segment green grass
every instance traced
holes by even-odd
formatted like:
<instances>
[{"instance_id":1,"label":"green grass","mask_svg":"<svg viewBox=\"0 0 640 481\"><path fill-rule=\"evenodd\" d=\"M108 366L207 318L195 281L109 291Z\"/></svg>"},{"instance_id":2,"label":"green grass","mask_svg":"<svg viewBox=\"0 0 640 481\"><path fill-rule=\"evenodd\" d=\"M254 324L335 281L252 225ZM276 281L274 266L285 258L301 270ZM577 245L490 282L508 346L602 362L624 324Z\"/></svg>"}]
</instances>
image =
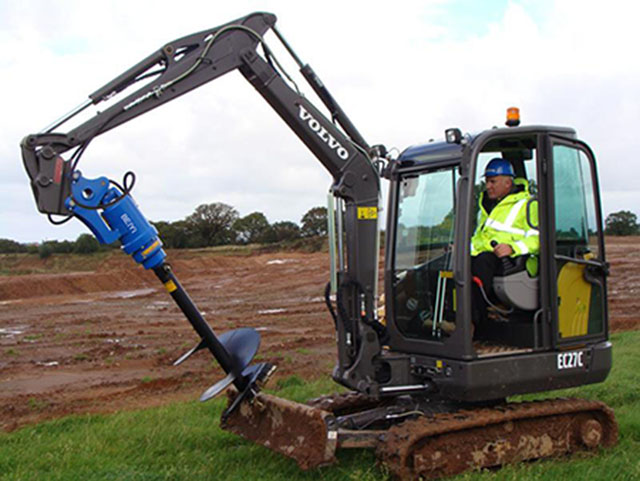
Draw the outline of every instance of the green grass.
<instances>
[{"instance_id":1,"label":"green grass","mask_svg":"<svg viewBox=\"0 0 640 481\"><path fill-rule=\"evenodd\" d=\"M165 407L110 415L73 416L24 428L13 433L0 433L0 481L63 481L116 480L120 481L243 480L287 481L328 480L370 481L388 479L386 473L376 466L373 453L359 450L340 452L337 465L309 472L301 472L294 462L219 429L219 417L223 408L223 400L203 404L196 402L169 405ZM455 479L465 481L488 480L496 481L569 480L640 480L640 357L636 354L640 339L640 331L614 335L614 368L606 383L551 393L558 396L575 396L603 400L615 410L620 427L620 440L617 446L594 455L580 454L569 458L520 464L497 470L464 474ZM277 382L275 394L299 401L335 390L334 384L328 379L307 383L296 375Z\"/></svg>"}]
</instances>

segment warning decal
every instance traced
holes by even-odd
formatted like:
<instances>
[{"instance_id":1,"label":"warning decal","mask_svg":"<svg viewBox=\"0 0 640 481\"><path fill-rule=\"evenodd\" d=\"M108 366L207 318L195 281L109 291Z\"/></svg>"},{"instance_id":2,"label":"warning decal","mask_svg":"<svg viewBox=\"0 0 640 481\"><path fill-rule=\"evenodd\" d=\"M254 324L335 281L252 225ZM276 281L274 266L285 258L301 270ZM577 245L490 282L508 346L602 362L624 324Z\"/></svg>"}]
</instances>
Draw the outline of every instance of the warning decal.
<instances>
[{"instance_id":1,"label":"warning decal","mask_svg":"<svg viewBox=\"0 0 640 481\"><path fill-rule=\"evenodd\" d=\"M377 219L377 215L378 211L377 207L358 207L357 210L357 215L359 220L366 220Z\"/></svg>"}]
</instances>

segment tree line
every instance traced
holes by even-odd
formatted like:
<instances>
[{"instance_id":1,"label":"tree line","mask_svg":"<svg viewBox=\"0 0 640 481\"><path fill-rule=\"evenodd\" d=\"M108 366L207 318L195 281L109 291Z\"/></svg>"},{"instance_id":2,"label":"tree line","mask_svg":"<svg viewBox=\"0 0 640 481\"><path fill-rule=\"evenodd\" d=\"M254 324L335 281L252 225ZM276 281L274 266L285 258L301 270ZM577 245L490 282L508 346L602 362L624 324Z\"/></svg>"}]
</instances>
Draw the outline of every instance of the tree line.
<instances>
[{"instance_id":1,"label":"tree line","mask_svg":"<svg viewBox=\"0 0 640 481\"><path fill-rule=\"evenodd\" d=\"M235 208L223 203L214 203L199 205L193 213L182 220L171 222L162 221L151 222L157 229L164 246L168 248L196 248L227 245L270 244L327 235L327 209L323 207L314 207L305 213L299 224L289 221L282 221L271 224L262 212L253 212L241 218ZM24 244L8 239L0 239L0 253L36 253L45 258L54 253L71 253L86 254L117 247L119 245L102 246L92 234L82 234L74 241L44 241L38 244Z\"/></svg>"},{"instance_id":2,"label":"tree line","mask_svg":"<svg viewBox=\"0 0 640 481\"><path fill-rule=\"evenodd\" d=\"M281 221L271 224L263 213L257 211L240 218L236 209L224 203L214 203L199 205L193 213L182 220L174 222L166 222L162 221L153 223L159 233L164 245L169 248L194 248L227 245L268 244L318 236L325 236L327 232L327 209L323 207L315 207L306 212L302 218L300 225L290 221Z\"/></svg>"},{"instance_id":3,"label":"tree line","mask_svg":"<svg viewBox=\"0 0 640 481\"><path fill-rule=\"evenodd\" d=\"M241 218L236 209L224 203L213 203L198 206L193 213L182 220L172 222L160 221L152 223L158 231L164 245L168 248L195 248L226 245L269 244L327 235L327 209L323 207L314 207L305 213L299 225L290 221L282 221L271 224L262 212L254 212ZM119 246L101 246L92 234L82 234L74 241L44 241L38 244L26 244L7 239L0 239L0 253L27 253L38 254L43 258L55 253L70 253L87 254ZM608 215L605 221L605 234L618 236L633 235L640 235L640 226L636 214L624 210Z\"/></svg>"}]
</instances>

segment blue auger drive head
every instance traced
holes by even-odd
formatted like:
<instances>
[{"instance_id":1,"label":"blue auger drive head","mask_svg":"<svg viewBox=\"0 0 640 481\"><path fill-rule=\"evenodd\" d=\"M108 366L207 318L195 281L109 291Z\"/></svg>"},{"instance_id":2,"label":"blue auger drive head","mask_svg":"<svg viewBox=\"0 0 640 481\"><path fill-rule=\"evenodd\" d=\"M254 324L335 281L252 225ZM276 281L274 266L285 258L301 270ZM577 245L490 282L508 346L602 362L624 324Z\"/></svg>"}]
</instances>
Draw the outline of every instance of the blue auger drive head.
<instances>
[{"instance_id":1,"label":"blue auger drive head","mask_svg":"<svg viewBox=\"0 0 640 481\"><path fill-rule=\"evenodd\" d=\"M66 207L86 225L101 243L108 244L119 240L122 245L122 249L147 269L152 269L160 265L166 257L156 229L146 219L133 199L128 193L124 194L119 188L112 186L107 178L87 179L83 177L80 172L75 171L71 185L71 195L65 202Z\"/></svg>"}]
</instances>

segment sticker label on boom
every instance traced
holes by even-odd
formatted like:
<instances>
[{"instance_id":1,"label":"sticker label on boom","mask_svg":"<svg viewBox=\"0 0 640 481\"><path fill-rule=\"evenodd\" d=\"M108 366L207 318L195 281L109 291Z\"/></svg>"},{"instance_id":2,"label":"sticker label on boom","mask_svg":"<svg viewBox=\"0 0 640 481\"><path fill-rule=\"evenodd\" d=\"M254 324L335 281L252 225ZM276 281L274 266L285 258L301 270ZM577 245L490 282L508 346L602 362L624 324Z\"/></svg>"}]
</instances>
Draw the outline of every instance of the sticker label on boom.
<instances>
[{"instance_id":1,"label":"sticker label on boom","mask_svg":"<svg viewBox=\"0 0 640 481\"><path fill-rule=\"evenodd\" d=\"M584 351L574 351L572 352L559 353L557 356L557 369L561 370L577 368L585 368L584 359Z\"/></svg>"},{"instance_id":2,"label":"sticker label on boom","mask_svg":"<svg viewBox=\"0 0 640 481\"><path fill-rule=\"evenodd\" d=\"M357 210L357 215L359 220L366 220L377 219L377 207L358 207Z\"/></svg>"}]
</instances>

